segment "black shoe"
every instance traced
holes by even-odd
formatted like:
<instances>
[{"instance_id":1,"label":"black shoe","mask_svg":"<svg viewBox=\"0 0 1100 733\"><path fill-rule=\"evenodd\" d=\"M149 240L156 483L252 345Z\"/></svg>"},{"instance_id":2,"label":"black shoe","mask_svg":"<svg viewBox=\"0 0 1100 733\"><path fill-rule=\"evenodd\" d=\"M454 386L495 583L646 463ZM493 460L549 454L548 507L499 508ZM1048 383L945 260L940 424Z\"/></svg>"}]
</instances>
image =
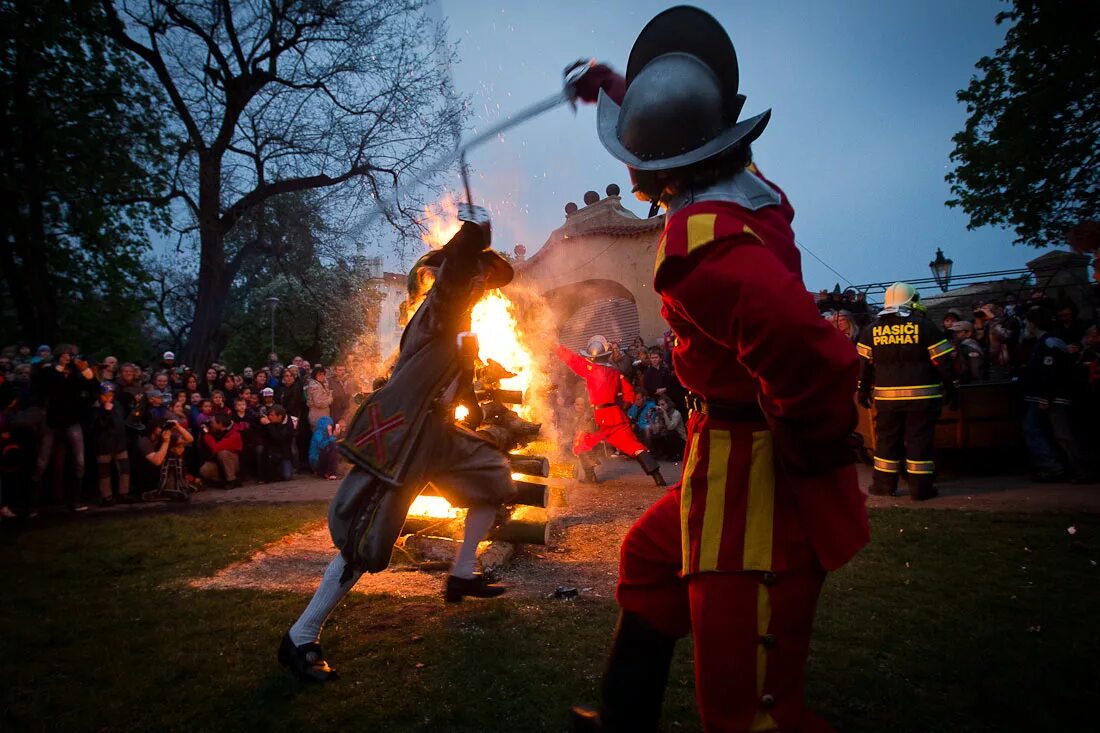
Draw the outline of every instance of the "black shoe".
<instances>
[{"instance_id":1,"label":"black shoe","mask_svg":"<svg viewBox=\"0 0 1100 733\"><path fill-rule=\"evenodd\" d=\"M110 507L115 505L115 500L111 495L106 497L101 497L98 502L100 507Z\"/></svg>"},{"instance_id":2,"label":"black shoe","mask_svg":"<svg viewBox=\"0 0 1100 733\"><path fill-rule=\"evenodd\" d=\"M1039 472L1033 475L1033 480L1042 483L1065 483L1068 479L1066 472L1056 471L1045 471L1043 472Z\"/></svg>"},{"instance_id":3,"label":"black shoe","mask_svg":"<svg viewBox=\"0 0 1100 733\"><path fill-rule=\"evenodd\" d=\"M868 487L868 492L870 495L881 496L894 496L896 489L880 486L873 484Z\"/></svg>"},{"instance_id":4,"label":"black shoe","mask_svg":"<svg viewBox=\"0 0 1100 733\"><path fill-rule=\"evenodd\" d=\"M460 602L464 597L489 598L498 597L507 591L507 587L493 584L490 579L479 573L468 579L452 575L448 575L445 587L444 596L445 601L449 603Z\"/></svg>"},{"instance_id":5,"label":"black shoe","mask_svg":"<svg viewBox=\"0 0 1100 733\"><path fill-rule=\"evenodd\" d=\"M601 720L598 712L590 708L582 706L575 706L569 710L569 729L570 733L601 733L606 730Z\"/></svg>"},{"instance_id":6,"label":"black shoe","mask_svg":"<svg viewBox=\"0 0 1100 733\"><path fill-rule=\"evenodd\" d=\"M322 683L339 679L339 674L324 661L321 645L315 642L299 646L294 645L288 633L282 639L278 652L278 662L301 681L311 683Z\"/></svg>"}]
</instances>

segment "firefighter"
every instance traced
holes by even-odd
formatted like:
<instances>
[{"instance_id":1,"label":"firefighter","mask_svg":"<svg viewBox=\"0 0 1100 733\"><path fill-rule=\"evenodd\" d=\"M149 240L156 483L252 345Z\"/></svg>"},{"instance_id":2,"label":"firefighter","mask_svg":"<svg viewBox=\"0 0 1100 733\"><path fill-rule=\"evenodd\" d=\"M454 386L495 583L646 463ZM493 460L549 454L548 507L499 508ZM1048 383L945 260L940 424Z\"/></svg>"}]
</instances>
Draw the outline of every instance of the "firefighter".
<instances>
[{"instance_id":1,"label":"firefighter","mask_svg":"<svg viewBox=\"0 0 1100 733\"><path fill-rule=\"evenodd\" d=\"M618 393L622 393L624 402L629 405L634 399L634 391L630 383L621 372L610 365L611 350L608 341L601 335L595 335L588 343L583 357L571 351L563 345L558 346L556 353L559 359L584 381L594 413L597 429L593 432L578 432L574 439L573 452L578 458L584 471L585 480L593 483L598 482L590 452L603 441L615 448L638 461L644 472L652 478L658 487L666 486L658 462L634 434L629 421L618 399Z\"/></svg>"},{"instance_id":2,"label":"firefighter","mask_svg":"<svg viewBox=\"0 0 1100 733\"><path fill-rule=\"evenodd\" d=\"M934 431L944 400L954 403L955 389L952 372L955 348L939 329L916 307L920 297L911 284L898 282L887 288L883 309L860 338L856 348L863 359L858 394L859 403L866 408L875 407L875 450L872 483L868 492L877 495L892 495L897 489L903 462L911 498L917 502L937 496L934 486L935 463L932 459Z\"/></svg>"},{"instance_id":3,"label":"firefighter","mask_svg":"<svg viewBox=\"0 0 1100 733\"><path fill-rule=\"evenodd\" d=\"M625 79L603 64L590 64L577 87L580 100L597 102L598 133L605 148L628 167L637 196L668 213L656 253L654 286L674 335L673 364L678 378L692 393L682 480L647 510L624 537L616 595L621 611L601 689L600 710L573 708L570 721L574 731L656 731L676 639L692 634L697 703L704 729L713 733L832 730L803 707L804 670L818 597L827 572L845 564L869 540L865 499L858 486L851 444L859 361L854 345L820 316L804 285L791 222L794 212L785 194L752 164L750 144L765 128L771 112L739 120L745 98L738 94L738 66L733 44L719 22L699 9L680 6L660 13L642 30L631 51Z\"/></svg>"}]
</instances>

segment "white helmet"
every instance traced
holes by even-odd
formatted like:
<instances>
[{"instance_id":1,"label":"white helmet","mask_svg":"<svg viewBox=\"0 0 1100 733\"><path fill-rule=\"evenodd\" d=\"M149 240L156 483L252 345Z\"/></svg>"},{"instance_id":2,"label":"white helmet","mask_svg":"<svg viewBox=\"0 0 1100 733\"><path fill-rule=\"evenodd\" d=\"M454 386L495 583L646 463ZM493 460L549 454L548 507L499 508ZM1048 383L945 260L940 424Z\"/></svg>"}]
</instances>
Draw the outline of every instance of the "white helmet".
<instances>
[{"instance_id":1,"label":"white helmet","mask_svg":"<svg viewBox=\"0 0 1100 733\"><path fill-rule=\"evenodd\" d=\"M913 308L914 301L919 300L919 294L913 286L907 283L901 282L896 282L885 290L884 309L879 313L896 313L901 310L908 311Z\"/></svg>"}]
</instances>

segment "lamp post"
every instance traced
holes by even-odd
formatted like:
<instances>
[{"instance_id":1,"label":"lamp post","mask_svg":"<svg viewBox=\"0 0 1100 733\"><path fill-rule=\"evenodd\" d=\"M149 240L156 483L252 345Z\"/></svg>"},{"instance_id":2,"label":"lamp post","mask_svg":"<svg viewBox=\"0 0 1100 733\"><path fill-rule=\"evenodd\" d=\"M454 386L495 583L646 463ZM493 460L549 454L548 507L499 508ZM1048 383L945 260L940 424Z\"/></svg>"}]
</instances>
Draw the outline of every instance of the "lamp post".
<instances>
[{"instance_id":1,"label":"lamp post","mask_svg":"<svg viewBox=\"0 0 1100 733\"><path fill-rule=\"evenodd\" d=\"M267 298L266 301L270 308L270 352L275 354L274 327L274 322L275 310L280 301L279 298L273 296Z\"/></svg>"},{"instance_id":2,"label":"lamp post","mask_svg":"<svg viewBox=\"0 0 1100 733\"><path fill-rule=\"evenodd\" d=\"M941 249L937 247L936 258L929 265L935 280L941 291L947 292L951 276L953 264L953 260L945 258Z\"/></svg>"}]
</instances>

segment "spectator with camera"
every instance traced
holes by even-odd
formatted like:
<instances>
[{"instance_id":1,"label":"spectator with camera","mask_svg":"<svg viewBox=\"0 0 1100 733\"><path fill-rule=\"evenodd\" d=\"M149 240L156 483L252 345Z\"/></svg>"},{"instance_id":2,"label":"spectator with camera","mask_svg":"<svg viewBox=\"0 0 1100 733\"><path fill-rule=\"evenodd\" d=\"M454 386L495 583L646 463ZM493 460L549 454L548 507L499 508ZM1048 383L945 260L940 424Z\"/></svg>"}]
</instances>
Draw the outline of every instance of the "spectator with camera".
<instances>
[{"instance_id":1,"label":"spectator with camera","mask_svg":"<svg viewBox=\"0 0 1100 733\"><path fill-rule=\"evenodd\" d=\"M215 413L211 421L203 427L203 445L205 457L199 472L206 485L215 488L235 488L242 485L238 477L240 468L240 457L243 450L243 444L240 432L232 430L233 421L229 415L224 413Z\"/></svg>"},{"instance_id":2,"label":"spectator with camera","mask_svg":"<svg viewBox=\"0 0 1100 733\"><path fill-rule=\"evenodd\" d=\"M633 403L626 409L626 414L635 434L647 447L651 449L649 431L651 412L656 406L656 402L645 392L641 390L635 392Z\"/></svg>"},{"instance_id":3,"label":"spectator with camera","mask_svg":"<svg viewBox=\"0 0 1100 733\"><path fill-rule=\"evenodd\" d=\"M678 460L682 457L687 435L683 418L674 405L667 393L661 393L657 398L655 407L650 410L648 432L651 449L656 456L668 460Z\"/></svg>"},{"instance_id":4,"label":"spectator with camera","mask_svg":"<svg viewBox=\"0 0 1100 733\"><path fill-rule=\"evenodd\" d=\"M183 450L193 442L193 435L179 422L171 419L164 421L153 419L146 423L144 436L138 440L137 450L144 460L139 461L134 472L134 484L141 492L143 501L176 500L181 498L178 493L183 488L178 485L176 472L183 473Z\"/></svg>"}]
</instances>

